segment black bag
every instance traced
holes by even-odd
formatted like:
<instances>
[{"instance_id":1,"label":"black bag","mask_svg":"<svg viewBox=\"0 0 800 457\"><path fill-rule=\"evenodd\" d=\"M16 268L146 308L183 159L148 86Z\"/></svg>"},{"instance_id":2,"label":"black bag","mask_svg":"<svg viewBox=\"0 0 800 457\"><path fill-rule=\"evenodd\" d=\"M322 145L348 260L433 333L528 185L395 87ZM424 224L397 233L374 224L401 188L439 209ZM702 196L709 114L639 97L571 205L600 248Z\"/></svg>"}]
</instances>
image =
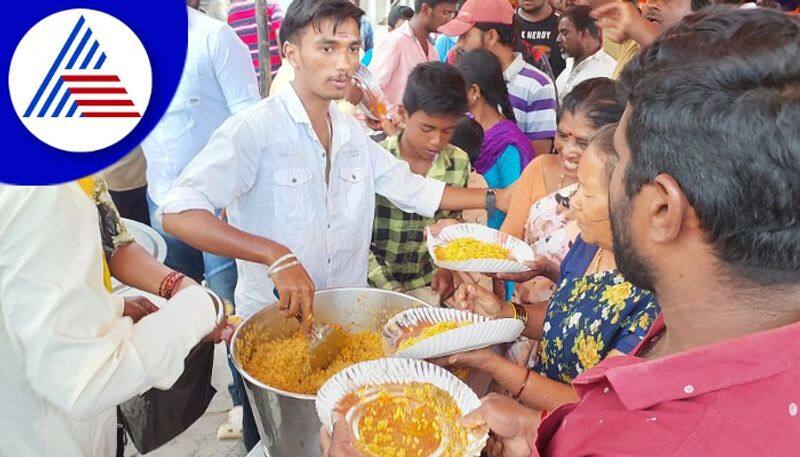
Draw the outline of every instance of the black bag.
<instances>
[{"instance_id":1,"label":"black bag","mask_svg":"<svg viewBox=\"0 0 800 457\"><path fill-rule=\"evenodd\" d=\"M165 444L186 430L205 413L216 391L211 384L211 380L214 356L214 345L210 343L200 343L191 350L185 361L185 370L173 386L168 390L152 389L120 405L122 421L138 451L145 454Z\"/></svg>"}]
</instances>

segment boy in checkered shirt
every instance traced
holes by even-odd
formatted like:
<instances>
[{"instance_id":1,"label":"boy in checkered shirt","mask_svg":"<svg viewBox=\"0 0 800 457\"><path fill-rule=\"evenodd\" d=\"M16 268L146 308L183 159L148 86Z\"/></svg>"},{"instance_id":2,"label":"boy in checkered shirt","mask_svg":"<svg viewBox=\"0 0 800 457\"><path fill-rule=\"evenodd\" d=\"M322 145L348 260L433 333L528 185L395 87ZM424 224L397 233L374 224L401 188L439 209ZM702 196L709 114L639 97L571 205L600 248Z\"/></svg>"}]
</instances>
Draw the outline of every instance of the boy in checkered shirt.
<instances>
[{"instance_id":1,"label":"boy in checkered shirt","mask_svg":"<svg viewBox=\"0 0 800 457\"><path fill-rule=\"evenodd\" d=\"M467 110L466 87L463 78L455 68L442 62L428 62L418 66L411 72L402 102L407 116L404 130L399 135L387 138L381 145L397 157L408 162L412 172L443 181L451 185L461 187L466 186L471 168L469 157L465 152L449 143L459 121ZM424 230L441 218L452 218L459 215L440 210L433 219L404 212L384 197L377 196L368 279L372 287L408 293L435 305L453 294L452 273L436 269L427 251Z\"/></svg>"}]
</instances>

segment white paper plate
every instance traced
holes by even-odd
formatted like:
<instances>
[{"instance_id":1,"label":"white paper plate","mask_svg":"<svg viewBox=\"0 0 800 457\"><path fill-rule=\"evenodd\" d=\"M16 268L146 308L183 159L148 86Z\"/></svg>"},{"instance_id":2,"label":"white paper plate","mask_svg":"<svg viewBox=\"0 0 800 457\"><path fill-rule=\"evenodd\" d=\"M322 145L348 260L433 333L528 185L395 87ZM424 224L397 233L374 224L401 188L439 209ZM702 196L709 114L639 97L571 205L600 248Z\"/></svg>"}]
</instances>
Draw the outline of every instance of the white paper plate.
<instances>
[{"instance_id":1,"label":"white paper plate","mask_svg":"<svg viewBox=\"0 0 800 457\"><path fill-rule=\"evenodd\" d=\"M395 357L422 359L436 358L488 347L498 344L515 341L524 329L524 324L521 320L512 318L490 319L467 311L444 308L422 308L403 311L388 321L382 332L382 337L385 344ZM408 330L424 325L446 322L468 322L472 324L441 333L419 341L408 348L394 352L396 347L408 334Z\"/></svg>"},{"instance_id":2,"label":"white paper plate","mask_svg":"<svg viewBox=\"0 0 800 457\"><path fill-rule=\"evenodd\" d=\"M356 364L344 369L326 382L318 392L316 399L316 407L319 418L328 431L332 431L332 413L345 396L364 386L377 386L389 384L406 384L414 382L429 383L449 393L464 416L481 406L481 402L473 391L453 374L438 366L420 360L392 358L385 358ZM481 435L469 434L470 445L466 455L478 456L488 440L488 432Z\"/></svg>"},{"instance_id":3,"label":"white paper plate","mask_svg":"<svg viewBox=\"0 0 800 457\"><path fill-rule=\"evenodd\" d=\"M428 233L427 242L429 253L437 266L450 270L483 273L519 273L529 271L528 267L521 262L534 260L535 255L531 247L523 241L494 229L476 224L465 223L449 226L444 229L436 237ZM462 261L440 261L435 257L434 248L459 238L471 238L490 243L498 243L511 251L511 257L515 260L483 259L477 259Z\"/></svg>"},{"instance_id":4,"label":"white paper plate","mask_svg":"<svg viewBox=\"0 0 800 457\"><path fill-rule=\"evenodd\" d=\"M130 234L138 244L160 262L163 263L167 254L167 246L165 241L161 235L153 228L137 221L123 218L122 221ZM133 288L120 282L112 277L112 289L114 293L121 294Z\"/></svg>"}]
</instances>

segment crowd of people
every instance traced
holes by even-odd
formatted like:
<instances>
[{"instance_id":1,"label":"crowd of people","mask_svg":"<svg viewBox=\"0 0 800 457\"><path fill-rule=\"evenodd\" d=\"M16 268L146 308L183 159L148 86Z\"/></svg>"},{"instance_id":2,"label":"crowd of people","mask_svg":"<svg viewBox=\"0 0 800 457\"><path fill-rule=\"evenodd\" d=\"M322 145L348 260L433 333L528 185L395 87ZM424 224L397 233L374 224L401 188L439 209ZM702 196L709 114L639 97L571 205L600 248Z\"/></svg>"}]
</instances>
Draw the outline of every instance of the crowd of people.
<instances>
[{"instance_id":1,"label":"crowd of people","mask_svg":"<svg viewBox=\"0 0 800 457\"><path fill-rule=\"evenodd\" d=\"M507 457L597 455L792 455L800 437L799 397L794 381L800 369L793 343L800 331L800 24L790 5L718 4L712 0L579 0L574 3L542 0L415 0L413 7L392 4L388 16L389 35L380 40L357 0L294 0L284 14L277 2L266 1L270 69L260 67L255 1L231 0L227 24L204 15L196 1L186 1L189 26L187 61L177 92L162 120L139 148L109 170L77 182L47 187L0 186L0 381L3 410L0 427L9 432L1 447L12 455L120 455L115 406L151 388L169 388L183 372L186 354L201 341L222 343L232 332L226 313L246 318L275 302L286 317L299 316L306 331L311 328L315 290L365 286L407 293L433 305L467 310L491 318L520 318L525 323L522 337L513 344L452 355L431 362L488 373L492 380L478 409L462 419L462 426L490 429L486 455ZM434 266L424 236L465 221L482 224L525 241L537 256L525 274L466 275ZM233 408L229 428L252 450L260 439L240 374L231 366ZM147 223L165 238L169 251L163 265L134 241L121 218ZM332 434L321 430L322 454L327 457L358 457L346 420L337 416ZM375 121L355 107L370 96L352 82L357 70L372 74L387 107ZM146 298L113 295L110 278L164 299L158 306ZM260 92L260 77L274 79L268 98Z\"/></svg>"}]
</instances>

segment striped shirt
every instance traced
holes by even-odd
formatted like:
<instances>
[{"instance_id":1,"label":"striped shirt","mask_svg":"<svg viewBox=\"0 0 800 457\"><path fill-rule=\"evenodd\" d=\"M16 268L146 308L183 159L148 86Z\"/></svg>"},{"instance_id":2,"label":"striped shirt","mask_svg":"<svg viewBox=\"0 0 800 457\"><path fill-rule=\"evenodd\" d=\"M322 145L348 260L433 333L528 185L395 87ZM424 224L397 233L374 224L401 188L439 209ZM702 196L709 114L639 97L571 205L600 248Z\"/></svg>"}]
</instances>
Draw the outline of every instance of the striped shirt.
<instances>
[{"instance_id":1,"label":"striped shirt","mask_svg":"<svg viewBox=\"0 0 800 457\"><path fill-rule=\"evenodd\" d=\"M255 0L231 0L228 16L228 22L243 42L248 46L256 73L260 78L260 68L258 44L258 37ZM277 37L277 33L281 26L283 18L283 12L277 2L267 1L267 19L269 26L269 48L271 72L273 78L281 64L281 57Z\"/></svg>"},{"instance_id":2,"label":"striped shirt","mask_svg":"<svg viewBox=\"0 0 800 457\"><path fill-rule=\"evenodd\" d=\"M540 70L524 61L522 54L516 52L516 59L504 70L504 75L507 82L510 100L519 127L531 141L554 138L556 131L557 110L556 91L555 86L550 78Z\"/></svg>"}]
</instances>

